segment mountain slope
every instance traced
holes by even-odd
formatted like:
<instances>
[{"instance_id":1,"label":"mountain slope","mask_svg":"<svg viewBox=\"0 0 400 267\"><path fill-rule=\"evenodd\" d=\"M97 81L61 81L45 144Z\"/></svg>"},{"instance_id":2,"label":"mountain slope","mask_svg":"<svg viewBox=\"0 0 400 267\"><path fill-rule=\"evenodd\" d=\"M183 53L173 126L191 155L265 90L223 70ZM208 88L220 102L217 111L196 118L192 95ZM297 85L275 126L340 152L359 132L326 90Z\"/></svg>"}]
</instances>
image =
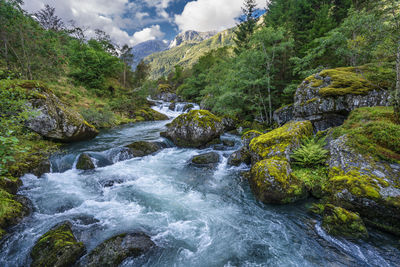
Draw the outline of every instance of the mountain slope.
<instances>
[{"instance_id":1,"label":"mountain slope","mask_svg":"<svg viewBox=\"0 0 400 267\"><path fill-rule=\"evenodd\" d=\"M170 49L179 46L184 43L199 43L212 37L218 33L217 31L203 32L199 32L191 30L190 31L186 31L177 35L173 41L171 43L169 47Z\"/></svg>"},{"instance_id":2,"label":"mountain slope","mask_svg":"<svg viewBox=\"0 0 400 267\"><path fill-rule=\"evenodd\" d=\"M150 64L150 76L152 79L156 79L164 75L167 75L173 71L175 65L180 65L185 68L193 66L197 62L200 57L211 50L226 46L229 46L233 44L233 29L229 29L216 34L210 38L197 43L195 38L188 41L183 41L177 46L165 51L153 54L145 58L145 61ZM179 39L179 34L173 42Z\"/></svg>"},{"instance_id":3,"label":"mountain slope","mask_svg":"<svg viewBox=\"0 0 400 267\"><path fill-rule=\"evenodd\" d=\"M150 41L143 42L133 47L132 52L134 56L134 62L132 66L134 70L141 60L150 55L154 53L163 51L168 49L168 43L158 40L148 40Z\"/></svg>"}]
</instances>

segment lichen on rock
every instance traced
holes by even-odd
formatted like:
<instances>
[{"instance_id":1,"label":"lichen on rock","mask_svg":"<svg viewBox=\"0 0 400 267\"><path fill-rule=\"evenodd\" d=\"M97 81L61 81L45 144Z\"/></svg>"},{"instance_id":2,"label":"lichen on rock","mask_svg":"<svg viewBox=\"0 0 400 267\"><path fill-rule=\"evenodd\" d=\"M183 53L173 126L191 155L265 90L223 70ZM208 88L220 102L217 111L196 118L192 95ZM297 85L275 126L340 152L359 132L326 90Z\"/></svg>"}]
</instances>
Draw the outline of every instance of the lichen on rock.
<instances>
[{"instance_id":1,"label":"lichen on rock","mask_svg":"<svg viewBox=\"0 0 400 267\"><path fill-rule=\"evenodd\" d=\"M75 237L72 231L70 222L66 221L54 227L40 238L36 243L31 252L32 262L31 267L40 266L55 266L62 267L73 266L85 252L85 247L82 242L79 242Z\"/></svg>"}]
</instances>

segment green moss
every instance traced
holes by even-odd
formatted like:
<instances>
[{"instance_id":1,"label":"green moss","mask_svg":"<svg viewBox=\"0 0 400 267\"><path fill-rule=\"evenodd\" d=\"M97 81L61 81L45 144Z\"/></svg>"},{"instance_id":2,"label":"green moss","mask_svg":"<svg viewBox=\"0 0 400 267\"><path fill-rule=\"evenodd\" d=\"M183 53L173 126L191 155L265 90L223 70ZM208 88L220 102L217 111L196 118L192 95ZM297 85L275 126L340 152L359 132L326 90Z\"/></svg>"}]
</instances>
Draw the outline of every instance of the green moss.
<instances>
[{"instance_id":1,"label":"green moss","mask_svg":"<svg viewBox=\"0 0 400 267\"><path fill-rule=\"evenodd\" d=\"M304 186L304 183L291 174L291 170L290 165L286 158L280 157L275 157L267 159L258 162L251 168L251 182L252 188L258 199L265 203L270 203L281 204L290 203L305 197L307 193Z\"/></svg>"},{"instance_id":2,"label":"green moss","mask_svg":"<svg viewBox=\"0 0 400 267\"><path fill-rule=\"evenodd\" d=\"M0 228L6 228L10 226L15 222L17 218L19 218L23 215L24 211L22 204L18 202L15 198L15 196L1 189L0 190Z\"/></svg>"},{"instance_id":3,"label":"green moss","mask_svg":"<svg viewBox=\"0 0 400 267\"><path fill-rule=\"evenodd\" d=\"M324 214L322 226L329 234L337 236L343 236L349 238L353 238L357 239L362 238L367 238L368 234L367 230L362 220L358 214L349 211L340 207L336 207L330 204L326 204L324 208Z\"/></svg>"},{"instance_id":4,"label":"green moss","mask_svg":"<svg viewBox=\"0 0 400 267\"><path fill-rule=\"evenodd\" d=\"M351 112L348 118L343 125L337 128L333 132L333 136L336 138L345 134L350 137L348 143L352 148L356 149L359 153L371 156L377 160L384 160L392 162L400 162L400 124L397 123L394 115L394 111L392 107L367 107L357 109Z\"/></svg>"},{"instance_id":5,"label":"green moss","mask_svg":"<svg viewBox=\"0 0 400 267\"><path fill-rule=\"evenodd\" d=\"M302 139L305 137L311 136L313 133L313 128L311 122L307 121L302 121L300 122L290 122L281 127L262 135L255 138L251 141L250 146L251 151L257 154L260 158L264 159L275 155L280 156L286 156L285 154L290 152L290 150L299 145Z\"/></svg>"},{"instance_id":6,"label":"green moss","mask_svg":"<svg viewBox=\"0 0 400 267\"><path fill-rule=\"evenodd\" d=\"M218 123L222 123L222 119L218 117L210 112L206 110L193 110L185 114L184 114L176 118L172 123L172 125L176 125L180 127L184 125L186 125L190 123L195 123L199 126L203 128L210 128L213 130L217 129L216 128L215 124Z\"/></svg>"},{"instance_id":7,"label":"green moss","mask_svg":"<svg viewBox=\"0 0 400 267\"><path fill-rule=\"evenodd\" d=\"M311 168L302 168L298 166L294 166L296 167L293 167L293 171L292 175L303 182L308 190L312 193L314 197L321 198L323 195L324 190L327 185L328 177L328 170L326 166L319 166Z\"/></svg>"},{"instance_id":8,"label":"green moss","mask_svg":"<svg viewBox=\"0 0 400 267\"><path fill-rule=\"evenodd\" d=\"M31 266L72 266L83 254L85 250L84 246L82 242L78 242L72 232L71 227L69 223L63 223L63 224L51 230L41 237L36 243L31 252L31 256L33 261Z\"/></svg>"},{"instance_id":9,"label":"green moss","mask_svg":"<svg viewBox=\"0 0 400 267\"><path fill-rule=\"evenodd\" d=\"M326 70L322 71L319 75L323 77L331 77L331 82L329 86L324 87L319 90L320 95L325 97L334 96L338 96L350 94L363 95L367 94L369 91L382 88L376 78L372 80L367 79L374 73L374 68L371 66L365 65L367 66L355 67L350 67L331 69ZM316 87L320 86L318 82L314 82L312 86ZM388 89L387 87L382 89Z\"/></svg>"},{"instance_id":10,"label":"green moss","mask_svg":"<svg viewBox=\"0 0 400 267\"><path fill-rule=\"evenodd\" d=\"M263 133L259 131L255 130L251 130L244 132L242 135L241 139L243 140L247 139L251 138L250 139L254 138L254 136L258 136L263 135Z\"/></svg>"}]
</instances>

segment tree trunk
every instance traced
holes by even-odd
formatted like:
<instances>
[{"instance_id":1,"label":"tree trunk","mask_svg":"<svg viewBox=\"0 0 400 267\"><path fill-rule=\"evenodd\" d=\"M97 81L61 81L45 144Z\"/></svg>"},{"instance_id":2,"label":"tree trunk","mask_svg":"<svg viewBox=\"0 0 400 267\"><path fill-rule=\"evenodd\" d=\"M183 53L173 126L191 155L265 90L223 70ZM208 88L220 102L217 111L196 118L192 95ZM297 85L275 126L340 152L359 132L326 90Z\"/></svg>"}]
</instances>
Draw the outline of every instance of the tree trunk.
<instances>
[{"instance_id":1,"label":"tree trunk","mask_svg":"<svg viewBox=\"0 0 400 267\"><path fill-rule=\"evenodd\" d=\"M126 63L124 63L124 67L123 80L123 84L125 88L126 86Z\"/></svg>"},{"instance_id":2,"label":"tree trunk","mask_svg":"<svg viewBox=\"0 0 400 267\"><path fill-rule=\"evenodd\" d=\"M396 66L396 86L394 94L394 105L395 111L398 121L400 121L400 38L397 43L398 43L397 47Z\"/></svg>"}]
</instances>

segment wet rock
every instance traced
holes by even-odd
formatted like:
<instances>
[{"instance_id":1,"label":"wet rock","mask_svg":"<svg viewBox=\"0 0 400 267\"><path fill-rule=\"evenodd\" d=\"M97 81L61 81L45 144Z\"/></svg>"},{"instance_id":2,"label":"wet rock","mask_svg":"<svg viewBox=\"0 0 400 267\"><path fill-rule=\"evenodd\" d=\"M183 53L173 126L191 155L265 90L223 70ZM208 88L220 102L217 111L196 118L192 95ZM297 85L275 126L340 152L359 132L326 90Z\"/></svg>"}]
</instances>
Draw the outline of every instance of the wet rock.
<instances>
[{"instance_id":1,"label":"wet rock","mask_svg":"<svg viewBox=\"0 0 400 267\"><path fill-rule=\"evenodd\" d=\"M174 93L166 92L161 92L163 93L159 93L156 97L158 98L156 99L162 100L168 102L175 101L173 100L178 100L178 96Z\"/></svg>"},{"instance_id":2,"label":"wet rock","mask_svg":"<svg viewBox=\"0 0 400 267\"><path fill-rule=\"evenodd\" d=\"M33 168L31 172L36 176L39 177L41 177L43 174L48 173L51 171L51 164L49 159L46 159L42 161L34 168Z\"/></svg>"},{"instance_id":3,"label":"wet rock","mask_svg":"<svg viewBox=\"0 0 400 267\"><path fill-rule=\"evenodd\" d=\"M111 238L107 240L98 246L88 255L87 260L87 264L83 266L91 267L95 267L99 266L106 267L114 267L118 266L126 259L130 257L138 257L148 252L157 246L152 242L149 236L142 233L134 233L132 234L122 234Z\"/></svg>"},{"instance_id":4,"label":"wet rock","mask_svg":"<svg viewBox=\"0 0 400 267\"><path fill-rule=\"evenodd\" d=\"M143 157L157 152L164 148L167 148L165 144L161 142L156 142L138 141L126 146L129 150L130 154L134 157Z\"/></svg>"},{"instance_id":5,"label":"wet rock","mask_svg":"<svg viewBox=\"0 0 400 267\"><path fill-rule=\"evenodd\" d=\"M31 201L27 198L23 196L15 195L9 193L1 189L0 190L0 239L6 234L6 229L19 223L22 219L30 214L32 210L32 205Z\"/></svg>"},{"instance_id":6,"label":"wet rock","mask_svg":"<svg viewBox=\"0 0 400 267\"><path fill-rule=\"evenodd\" d=\"M174 103L173 101L169 106L169 110L174 111L175 111L176 105L175 101Z\"/></svg>"},{"instance_id":7,"label":"wet rock","mask_svg":"<svg viewBox=\"0 0 400 267\"><path fill-rule=\"evenodd\" d=\"M36 243L31 252L32 262L31 267L39 266L73 266L85 252L85 248L82 242L78 242L72 231L70 222L66 221L54 227L39 239Z\"/></svg>"},{"instance_id":8,"label":"wet rock","mask_svg":"<svg viewBox=\"0 0 400 267\"><path fill-rule=\"evenodd\" d=\"M275 122L279 125L283 125L288 122L292 120L293 120L294 114L293 115L294 110L293 105L287 105L275 111L274 110L273 118Z\"/></svg>"},{"instance_id":9,"label":"wet rock","mask_svg":"<svg viewBox=\"0 0 400 267\"><path fill-rule=\"evenodd\" d=\"M255 130L251 130L246 132L242 135L242 143L245 148L249 149L250 142L255 138L261 135L263 135L263 133Z\"/></svg>"},{"instance_id":10,"label":"wet rock","mask_svg":"<svg viewBox=\"0 0 400 267\"><path fill-rule=\"evenodd\" d=\"M218 139L225 129L222 123L222 119L205 110L193 110L188 113L180 115L169 124L167 126L167 131L160 134L164 137L168 138L176 145L182 147L193 147L198 148L210 145L213 140Z\"/></svg>"},{"instance_id":11,"label":"wet rock","mask_svg":"<svg viewBox=\"0 0 400 267\"><path fill-rule=\"evenodd\" d=\"M336 207L329 204L325 205L323 213L323 221L322 225L325 230L331 235L338 236L342 236L347 238L354 239L368 238L368 232L362 220L358 214L347 210L340 207Z\"/></svg>"},{"instance_id":12,"label":"wet rock","mask_svg":"<svg viewBox=\"0 0 400 267\"><path fill-rule=\"evenodd\" d=\"M184 108L183 106L183 111L186 112L187 112L193 109L194 108L193 104L189 103L187 104L185 104Z\"/></svg>"},{"instance_id":13,"label":"wet rock","mask_svg":"<svg viewBox=\"0 0 400 267\"><path fill-rule=\"evenodd\" d=\"M159 121L166 120L170 119L166 115L154 110L150 108L146 108L135 112L134 114L136 119L139 121Z\"/></svg>"},{"instance_id":14,"label":"wet rock","mask_svg":"<svg viewBox=\"0 0 400 267\"><path fill-rule=\"evenodd\" d=\"M352 110L360 107L387 106L390 104L390 94L388 90L381 90L379 86L374 85L377 81L371 82L367 81L362 75L358 74L356 68L339 68L337 69L325 70L315 75L308 77L300 86L297 90L295 96L295 102L293 106L293 110L294 120L307 120L311 121L316 131L322 131L342 124ZM278 115L283 115L282 112L277 111L277 122L281 121Z\"/></svg>"},{"instance_id":15,"label":"wet rock","mask_svg":"<svg viewBox=\"0 0 400 267\"><path fill-rule=\"evenodd\" d=\"M207 153L195 156L191 159L192 164L199 167L215 167L218 163L220 159L220 157L218 153L214 152L211 152Z\"/></svg>"},{"instance_id":16,"label":"wet rock","mask_svg":"<svg viewBox=\"0 0 400 267\"><path fill-rule=\"evenodd\" d=\"M235 146L235 142L232 140L231 140L226 139L222 140L223 145L229 147L233 147Z\"/></svg>"},{"instance_id":17,"label":"wet rock","mask_svg":"<svg viewBox=\"0 0 400 267\"><path fill-rule=\"evenodd\" d=\"M257 199L266 204L285 204L294 202L307 197L307 191L303 181L296 178L292 173L290 165L287 159L283 157L275 157L267 159L258 162L252 167L249 181L251 188Z\"/></svg>"},{"instance_id":18,"label":"wet rock","mask_svg":"<svg viewBox=\"0 0 400 267\"><path fill-rule=\"evenodd\" d=\"M230 155L228 159L228 163L226 163L230 166L238 166L244 163L248 165L251 163L251 158L249 150L245 147L242 147L242 148L235 152Z\"/></svg>"},{"instance_id":19,"label":"wet rock","mask_svg":"<svg viewBox=\"0 0 400 267\"><path fill-rule=\"evenodd\" d=\"M111 187L115 185L116 184L121 184L125 181L121 179L116 179L118 180L110 180L102 181L101 184L103 187Z\"/></svg>"},{"instance_id":20,"label":"wet rock","mask_svg":"<svg viewBox=\"0 0 400 267\"><path fill-rule=\"evenodd\" d=\"M28 88L32 91L33 98L29 101L36 114L33 117L29 118L26 124L28 128L45 137L54 140L64 142L72 142L92 139L99 133L92 125L88 124L78 112L74 111L65 104L57 97L53 94L51 90L42 85L33 81L25 83L20 86Z\"/></svg>"},{"instance_id":21,"label":"wet rock","mask_svg":"<svg viewBox=\"0 0 400 267\"><path fill-rule=\"evenodd\" d=\"M238 121L234 118L228 116L224 116L222 119L222 122L225 128L225 132L227 132L231 131L236 130L237 122Z\"/></svg>"},{"instance_id":22,"label":"wet rock","mask_svg":"<svg viewBox=\"0 0 400 267\"><path fill-rule=\"evenodd\" d=\"M84 170L88 170L95 169L95 166L90 156L86 153L82 153L79 157L76 167L77 169Z\"/></svg>"}]
</instances>

